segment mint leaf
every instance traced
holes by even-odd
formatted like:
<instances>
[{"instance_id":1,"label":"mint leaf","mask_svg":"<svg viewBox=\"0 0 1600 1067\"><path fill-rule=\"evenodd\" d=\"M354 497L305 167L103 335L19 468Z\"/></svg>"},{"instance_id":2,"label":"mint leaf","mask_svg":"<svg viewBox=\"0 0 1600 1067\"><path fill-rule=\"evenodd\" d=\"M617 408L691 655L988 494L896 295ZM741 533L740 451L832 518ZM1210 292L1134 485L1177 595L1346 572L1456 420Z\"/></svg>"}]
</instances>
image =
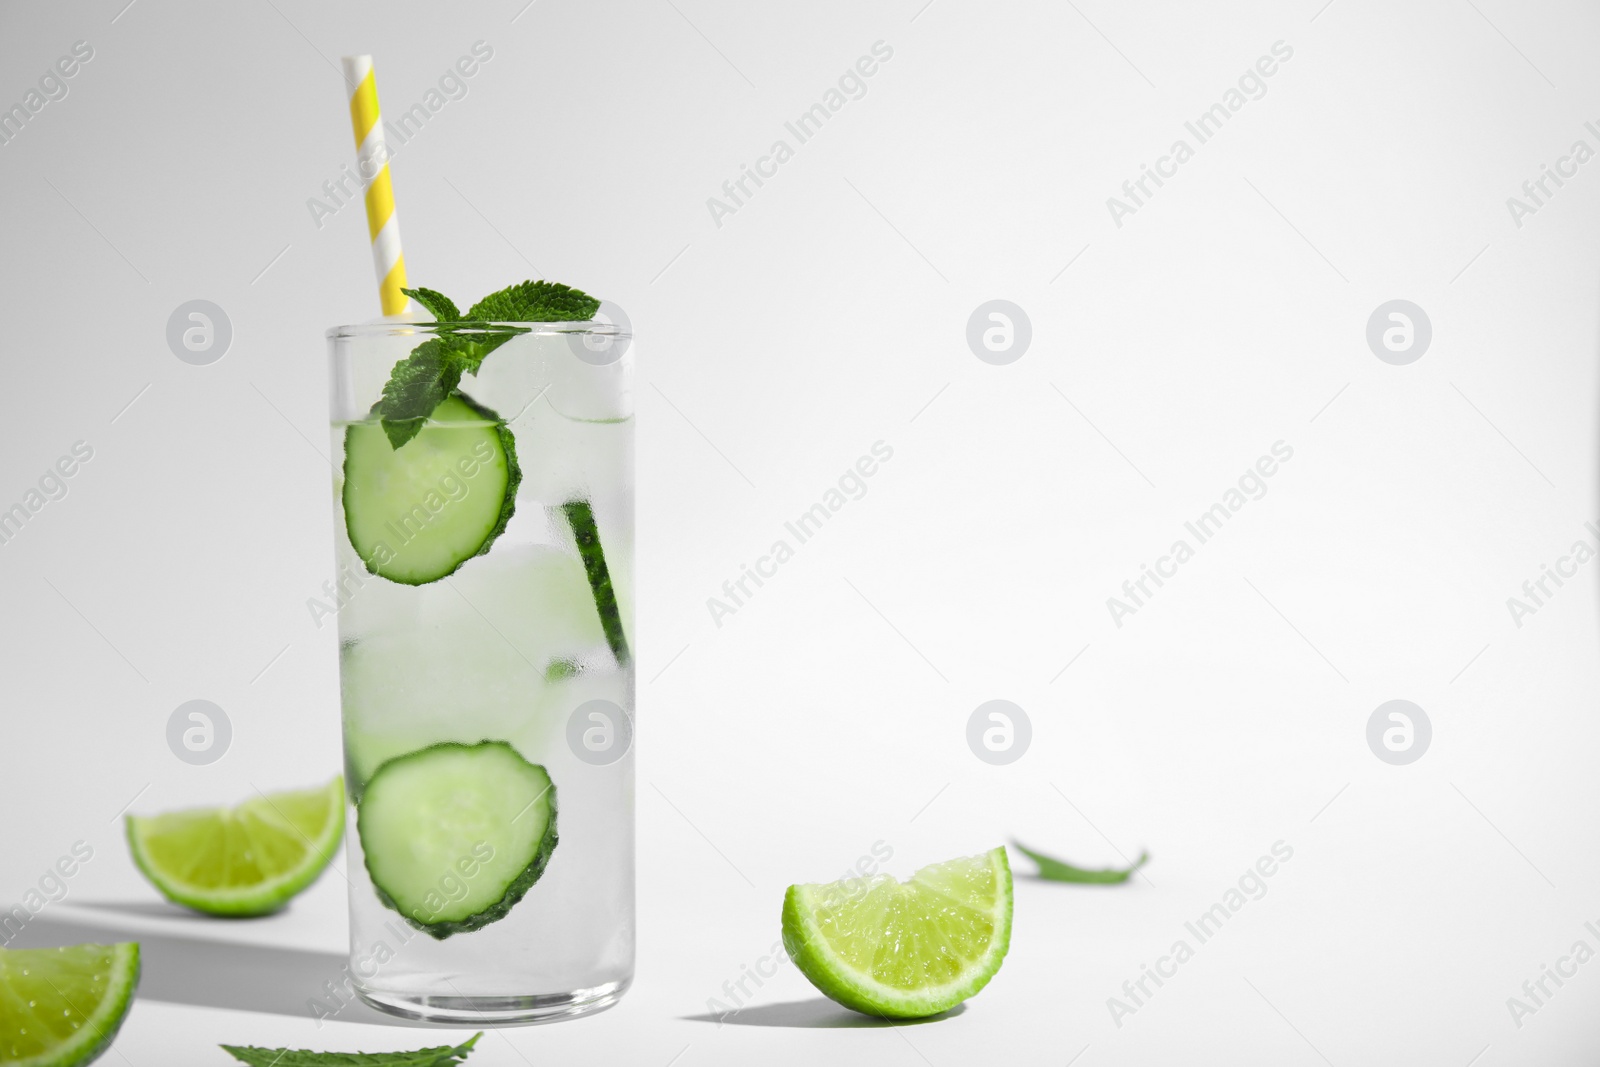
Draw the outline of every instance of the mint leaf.
<instances>
[{"instance_id":1,"label":"mint leaf","mask_svg":"<svg viewBox=\"0 0 1600 1067\"><path fill-rule=\"evenodd\" d=\"M393 448L398 449L412 439L422 428L436 406L456 390L463 374L476 373L485 357L521 330L497 330L453 331L425 341L394 367L375 411Z\"/></svg>"},{"instance_id":2,"label":"mint leaf","mask_svg":"<svg viewBox=\"0 0 1600 1067\"><path fill-rule=\"evenodd\" d=\"M1038 877L1047 881L1084 884L1119 884L1128 881L1132 874L1145 864L1149 858L1148 852L1142 852L1139 858L1128 868L1088 869L1080 868L1031 849L1013 841L1011 845L1038 865Z\"/></svg>"},{"instance_id":3,"label":"mint leaf","mask_svg":"<svg viewBox=\"0 0 1600 1067\"><path fill-rule=\"evenodd\" d=\"M448 297L434 290L419 287L414 289L401 288L402 293L415 300L437 320L442 322L459 321L462 317L453 301Z\"/></svg>"},{"instance_id":4,"label":"mint leaf","mask_svg":"<svg viewBox=\"0 0 1600 1067\"><path fill-rule=\"evenodd\" d=\"M515 334L528 331L511 328L483 327L482 323L577 321L593 319L601 302L564 284L532 280L518 283L483 298L463 315L451 299L435 290L420 287L401 290L437 319L437 335L421 344L394 367L375 411L393 448L398 449L418 434L436 406L457 389L463 374L475 374L486 356Z\"/></svg>"},{"instance_id":5,"label":"mint leaf","mask_svg":"<svg viewBox=\"0 0 1600 1067\"><path fill-rule=\"evenodd\" d=\"M443 1046L408 1052L382 1053L336 1053L223 1045L219 1046L238 1060L252 1067L454 1067L466 1057L482 1034L479 1032L462 1044L454 1047Z\"/></svg>"},{"instance_id":6,"label":"mint leaf","mask_svg":"<svg viewBox=\"0 0 1600 1067\"><path fill-rule=\"evenodd\" d=\"M513 285L483 298L466 312L465 319L498 322L528 322L585 321L593 318L599 307L599 301L583 292L560 283L530 280Z\"/></svg>"}]
</instances>

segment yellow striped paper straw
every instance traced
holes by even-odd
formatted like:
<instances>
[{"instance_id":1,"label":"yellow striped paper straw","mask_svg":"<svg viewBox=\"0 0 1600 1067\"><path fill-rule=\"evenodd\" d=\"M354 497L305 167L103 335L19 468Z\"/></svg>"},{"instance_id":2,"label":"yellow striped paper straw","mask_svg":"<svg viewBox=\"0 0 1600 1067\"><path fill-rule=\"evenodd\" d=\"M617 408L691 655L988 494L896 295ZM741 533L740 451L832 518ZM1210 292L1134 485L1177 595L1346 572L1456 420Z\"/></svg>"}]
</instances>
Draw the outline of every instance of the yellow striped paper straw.
<instances>
[{"instance_id":1,"label":"yellow striped paper straw","mask_svg":"<svg viewBox=\"0 0 1600 1067\"><path fill-rule=\"evenodd\" d=\"M371 55L342 57L344 75L350 90L349 106L358 158L358 174L366 182L365 205L383 314L392 315L404 313L410 301L401 291L407 281L388 163L389 153L385 141Z\"/></svg>"}]
</instances>

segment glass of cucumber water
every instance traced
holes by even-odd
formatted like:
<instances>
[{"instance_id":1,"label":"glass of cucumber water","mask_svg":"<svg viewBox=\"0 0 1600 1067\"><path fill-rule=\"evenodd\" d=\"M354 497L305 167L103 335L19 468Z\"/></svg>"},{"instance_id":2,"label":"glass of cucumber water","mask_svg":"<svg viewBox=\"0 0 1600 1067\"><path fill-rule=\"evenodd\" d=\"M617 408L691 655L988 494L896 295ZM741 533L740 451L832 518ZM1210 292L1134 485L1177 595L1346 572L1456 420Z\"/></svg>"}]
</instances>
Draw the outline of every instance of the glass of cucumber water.
<instances>
[{"instance_id":1,"label":"glass of cucumber water","mask_svg":"<svg viewBox=\"0 0 1600 1067\"><path fill-rule=\"evenodd\" d=\"M596 322L464 321L384 321L329 330L341 693L349 817L350 976L359 996L382 1011L415 1019L473 1024L547 1020L584 1014L615 1004L631 982L634 955L633 366L626 329Z\"/></svg>"}]
</instances>

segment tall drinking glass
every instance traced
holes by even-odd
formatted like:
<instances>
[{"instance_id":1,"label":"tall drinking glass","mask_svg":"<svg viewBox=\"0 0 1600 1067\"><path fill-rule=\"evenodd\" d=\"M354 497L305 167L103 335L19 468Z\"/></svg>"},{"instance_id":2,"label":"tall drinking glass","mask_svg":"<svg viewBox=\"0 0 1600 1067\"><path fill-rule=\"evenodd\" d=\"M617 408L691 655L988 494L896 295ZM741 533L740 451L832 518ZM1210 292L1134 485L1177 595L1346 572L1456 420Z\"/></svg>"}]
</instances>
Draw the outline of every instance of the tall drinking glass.
<instances>
[{"instance_id":1,"label":"tall drinking glass","mask_svg":"<svg viewBox=\"0 0 1600 1067\"><path fill-rule=\"evenodd\" d=\"M432 1021L477 1024L572 1017L615 1004L632 980L634 949L633 408L631 338L622 328L595 323L507 323L464 332L435 324L386 321L329 330L342 718L349 810L350 973L359 996L385 1012ZM383 424L374 407L403 360L426 376L428 355L467 340L493 350L423 424Z\"/></svg>"}]
</instances>

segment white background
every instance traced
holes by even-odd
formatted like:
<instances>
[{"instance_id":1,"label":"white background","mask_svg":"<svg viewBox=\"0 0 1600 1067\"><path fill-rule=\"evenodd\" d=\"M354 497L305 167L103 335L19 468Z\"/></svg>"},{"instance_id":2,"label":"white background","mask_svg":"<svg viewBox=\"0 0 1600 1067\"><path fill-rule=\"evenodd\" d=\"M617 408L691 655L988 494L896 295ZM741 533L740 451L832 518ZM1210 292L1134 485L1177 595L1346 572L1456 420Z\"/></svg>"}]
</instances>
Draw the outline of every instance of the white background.
<instances>
[{"instance_id":1,"label":"white background","mask_svg":"<svg viewBox=\"0 0 1600 1067\"><path fill-rule=\"evenodd\" d=\"M1519 1027L1505 1003L1598 923L1595 563L1516 625L1505 603L1580 538L1593 541L1600 162L1590 162L1518 227L1505 202L1600 120L1593 6L1489 0L1184 3L572 3L346 5L102 0L50 6L0 6L0 104L10 105L80 39L95 56L0 154L5 312L0 508L16 502L79 439L95 455L0 553L2 903L18 900L77 839L96 854L30 930L31 943L141 936L149 952L143 990L108 1063L224 1063L215 1042L374 1050L438 1042L354 1008L319 1031L303 1004L342 952L344 883L332 873L279 917L230 925L176 915L131 868L116 818L311 783L339 768L335 638L306 608L331 573L323 329L377 313L360 205L315 224L306 202L353 157L339 55L373 52L386 116L409 109L480 39L494 55L394 160L409 277L467 301L526 275L570 282L627 308L639 338L639 972L622 1006L584 1021L487 1035L472 1063L968 1063L997 1053L1025 1063L1587 1064L1600 1052L1600 962L1587 964ZM1119 889L1018 882L1013 950L992 985L951 1019L888 1030L823 1002L787 963L728 1026L706 1019L707 1001L773 949L784 886L836 877L881 839L896 874L1015 837L1091 866L1152 850L1147 876ZM1281 439L1294 458L1135 615L1115 626L1105 602ZM880 439L894 458L736 614L714 625L707 602ZM1147 204L1116 226L1105 203L1280 40L1294 56ZM894 56L764 187L718 227L705 204L879 40ZM1280 839L1294 859L1120 1027L1107 1004ZM196 769L167 751L167 716L194 697L225 707L235 735L223 761ZM224 307L235 337L220 363L186 366L166 346L167 315L195 297ZM968 315L994 297L1027 310L1033 345L1009 367L980 363L964 341ZM1011 766L984 765L966 747L967 716L995 697L1027 710L1033 745ZM1390 767L1366 746L1367 717L1395 697L1426 709L1434 741L1416 764ZM1398 297L1427 311L1432 347L1408 367L1381 363L1364 340L1368 315Z\"/></svg>"}]
</instances>

